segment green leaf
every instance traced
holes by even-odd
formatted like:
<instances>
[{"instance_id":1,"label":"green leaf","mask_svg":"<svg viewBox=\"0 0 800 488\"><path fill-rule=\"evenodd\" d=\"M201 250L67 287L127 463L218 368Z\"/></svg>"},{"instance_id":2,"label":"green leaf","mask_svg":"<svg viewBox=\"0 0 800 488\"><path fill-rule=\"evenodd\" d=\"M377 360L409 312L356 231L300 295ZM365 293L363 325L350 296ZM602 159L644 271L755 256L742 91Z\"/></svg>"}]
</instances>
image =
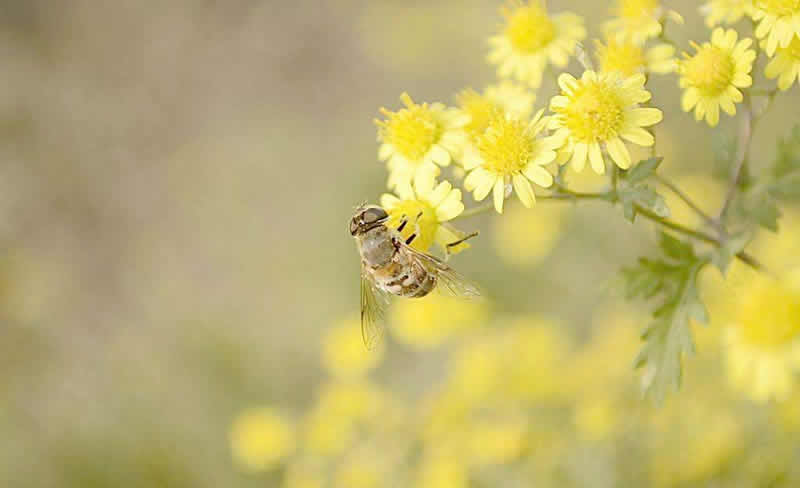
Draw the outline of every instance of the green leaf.
<instances>
[{"instance_id":1,"label":"green leaf","mask_svg":"<svg viewBox=\"0 0 800 488\"><path fill-rule=\"evenodd\" d=\"M737 150L737 139L730 134L725 132L720 131L713 134L712 145L714 157L712 176L716 179L728 182L730 180L731 166Z\"/></svg>"},{"instance_id":2,"label":"green leaf","mask_svg":"<svg viewBox=\"0 0 800 488\"><path fill-rule=\"evenodd\" d=\"M668 392L677 390L681 385L683 357L694 353L694 344L690 327L690 319L706 324L708 315L697 290L697 275L708 260L697 256L689 245L662 232L660 246L663 256L658 259L640 259L635 266L623 269L622 273L626 286L626 295L630 298L642 298L656 303L652 321L646 326L642 334L644 344L634 363L635 367L644 369L643 380L645 391L660 403Z\"/></svg>"},{"instance_id":3,"label":"green leaf","mask_svg":"<svg viewBox=\"0 0 800 488\"><path fill-rule=\"evenodd\" d=\"M639 163L631 169L626 172L623 177L629 184L634 185L645 180L654 174L663 159L662 157L655 157L640 161Z\"/></svg>"},{"instance_id":4,"label":"green leaf","mask_svg":"<svg viewBox=\"0 0 800 488\"><path fill-rule=\"evenodd\" d=\"M729 264L738 253L742 251L751 239L751 234L743 233L738 235L728 238L723 245L713 250L710 256L711 263L715 265L724 274L726 274Z\"/></svg>"},{"instance_id":5,"label":"green leaf","mask_svg":"<svg viewBox=\"0 0 800 488\"><path fill-rule=\"evenodd\" d=\"M630 186L624 185L619 188L617 193L623 208L624 217L632 222L634 222L638 207L649 211L662 218L666 218L670 216L670 212L668 207L664 198L647 185L642 184L635 186Z\"/></svg>"}]
</instances>

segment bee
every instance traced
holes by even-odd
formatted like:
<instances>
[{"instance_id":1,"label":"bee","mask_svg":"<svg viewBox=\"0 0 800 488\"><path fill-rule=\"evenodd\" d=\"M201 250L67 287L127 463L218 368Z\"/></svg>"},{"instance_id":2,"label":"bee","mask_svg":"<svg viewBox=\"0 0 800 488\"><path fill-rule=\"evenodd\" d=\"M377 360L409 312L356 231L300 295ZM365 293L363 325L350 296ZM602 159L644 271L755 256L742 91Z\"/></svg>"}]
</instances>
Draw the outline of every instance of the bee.
<instances>
[{"instance_id":1,"label":"bee","mask_svg":"<svg viewBox=\"0 0 800 488\"><path fill-rule=\"evenodd\" d=\"M481 296L479 289L438 258L409 247L418 234L418 229L407 238L403 238L401 233L410 220L404 215L396 229L386 225L389 216L382 207L371 205L361 205L350 220L349 233L355 238L361 259L361 323L363 340L368 348L372 348L381 335L385 309L391 295L409 298L423 297L435 290L447 295L471 299ZM449 249L476 235L476 232L447 245ZM418 222L421 215L416 216Z\"/></svg>"}]
</instances>

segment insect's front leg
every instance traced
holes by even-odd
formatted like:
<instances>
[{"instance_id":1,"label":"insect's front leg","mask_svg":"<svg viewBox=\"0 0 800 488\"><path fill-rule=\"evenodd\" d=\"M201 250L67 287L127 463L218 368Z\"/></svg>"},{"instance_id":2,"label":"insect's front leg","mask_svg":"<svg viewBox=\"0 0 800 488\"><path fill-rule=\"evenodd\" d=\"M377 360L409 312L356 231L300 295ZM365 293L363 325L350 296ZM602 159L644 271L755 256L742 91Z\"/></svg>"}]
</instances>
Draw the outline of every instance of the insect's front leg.
<instances>
[{"instance_id":1,"label":"insect's front leg","mask_svg":"<svg viewBox=\"0 0 800 488\"><path fill-rule=\"evenodd\" d=\"M462 238L450 243L446 244L445 249L445 260L447 260L451 253L451 249L456 246L466 241L479 235L478 231L473 232L467 235Z\"/></svg>"},{"instance_id":2,"label":"insect's front leg","mask_svg":"<svg viewBox=\"0 0 800 488\"><path fill-rule=\"evenodd\" d=\"M409 246L420 233L419 221L423 214L422 210L417 215L415 219L415 229L413 233L406 239L405 244Z\"/></svg>"}]
</instances>

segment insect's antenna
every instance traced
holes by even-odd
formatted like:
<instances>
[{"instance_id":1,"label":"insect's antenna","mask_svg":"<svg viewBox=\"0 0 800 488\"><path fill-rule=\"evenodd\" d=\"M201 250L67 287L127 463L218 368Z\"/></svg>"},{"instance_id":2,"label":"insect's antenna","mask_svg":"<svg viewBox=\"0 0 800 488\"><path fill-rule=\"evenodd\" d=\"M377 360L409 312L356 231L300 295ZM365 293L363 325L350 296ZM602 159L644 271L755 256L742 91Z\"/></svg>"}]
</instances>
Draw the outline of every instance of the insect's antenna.
<instances>
[{"instance_id":1,"label":"insect's antenna","mask_svg":"<svg viewBox=\"0 0 800 488\"><path fill-rule=\"evenodd\" d=\"M367 201L365 200L361 202L361 203L354 207L354 211L356 211L364 209L367 205Z\"/></svg>"}]
</instances>

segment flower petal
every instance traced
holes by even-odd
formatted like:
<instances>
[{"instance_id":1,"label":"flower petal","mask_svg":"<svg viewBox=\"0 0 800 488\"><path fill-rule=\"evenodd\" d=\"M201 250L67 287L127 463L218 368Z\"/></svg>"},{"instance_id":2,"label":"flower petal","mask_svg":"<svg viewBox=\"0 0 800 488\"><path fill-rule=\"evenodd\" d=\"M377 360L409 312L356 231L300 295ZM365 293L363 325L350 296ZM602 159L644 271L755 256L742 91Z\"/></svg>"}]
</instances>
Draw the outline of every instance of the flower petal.
<instances>
[{"instance_id":1,"label":"flower petal","mask_svg":"<svg viewBox=\"0 0 800 488\"><path fill-rule=\"evenodd\" d=\"M380 203L381 207L388 211L396 207L401 201L397 196L390 194L386 193L380 196Z\"/></svg>"},{"instance_id":2,"label":"flower petal","mask_svg":"<svg viewBox=\"0 0 800 488\"><path fill-rule=\"evenodd\" d=\"M586 143L581 142L577 142L574 146L573 150L572 159L572 164L574 169L579 172L583 170L586 162L588 148Z\"/></svg>"},{"instance_id":3,"label":"flower petal","mask_svg":"<svg viewBox=\"0 0 800 488\"><path fill-rule=\"evenodd\" d=\"M605 166L603 158L601 149L599 143L594 142L588 145L588 153L591 166L594 171L599 174L603 174L605 171Z\"/></svg>"},{"instance_id":4,"label":"flower petal","mask_svg":"<svg viewBox=\"0 0 800 488\"><path fill-rule=\"evenodd\" d=\"M513 180L513 186L518 197L525 207L531 208L535 201L535 196L532 188L527 178L521 174L513 174L512 182Z\"/></svg>"},{"instance_id":5,"label":"flower petal","mask_svg":"<svg viewBox=\"0 0 800 488\"><path fill-rule=\"evenodd\" d=\"M464 208L461 192L459 189L451 190L446 197L436 208L436 215L439 222L444 222L454 218L463 212Z\"/></svg>"},{"instance_id":6,"label":"flower petal","mask_svg":"<svg viewBox=\"0 0 800 488\"><path fill-rule=\"evenodd\" d=\"M631 165L631 157L629 152L622 140L617 137L607 141L606 146L610 156L621 169L628 169Z\"/></svg>"},{"instance_id":7,"label":"flower petal","mask_svg":"<svg viewBox=\"0 0 800 488\"><path fill-rule=\"evenodd\" d=\"M553 177L551 173L541 166L530 164L525 168L523 169L523 173L527 178L543 188L547 188L553 185Z\"/></svg>"},{"instance_id":8,"label":"flower petal","mask_svg":"<svg viewBox=\"0 0 800 488\"><path fill-rule=\"evenodd\" d=\"M644 127L650 126L659 123L663 118L663 112L656 108L634 108L628 112L627 118L630 123L637 126Z\"/></svg>"},{"instance_id":9,"label":"flower petal","mask_svg":"<svg viewBox=\"0 0 800 488\"><path fill-rule=\"evenodd\" d=\"M649 147L653 145L655 141L653 135L649 132L639 127L634 127L626 129L619 135L626 140L641 146Z\"/></svg>"},{"instance_id":10,"label":"flower petal","mask_svg":"<svg viewBox=\"0 0 800 488\"><path fill-rule=\"evenodd\" d=\"M493 190L493 194L494 206L497 212L502 214L505 195L505 183L503 177L498 177L494 184Z\"/></svg>"}]
</instances>

